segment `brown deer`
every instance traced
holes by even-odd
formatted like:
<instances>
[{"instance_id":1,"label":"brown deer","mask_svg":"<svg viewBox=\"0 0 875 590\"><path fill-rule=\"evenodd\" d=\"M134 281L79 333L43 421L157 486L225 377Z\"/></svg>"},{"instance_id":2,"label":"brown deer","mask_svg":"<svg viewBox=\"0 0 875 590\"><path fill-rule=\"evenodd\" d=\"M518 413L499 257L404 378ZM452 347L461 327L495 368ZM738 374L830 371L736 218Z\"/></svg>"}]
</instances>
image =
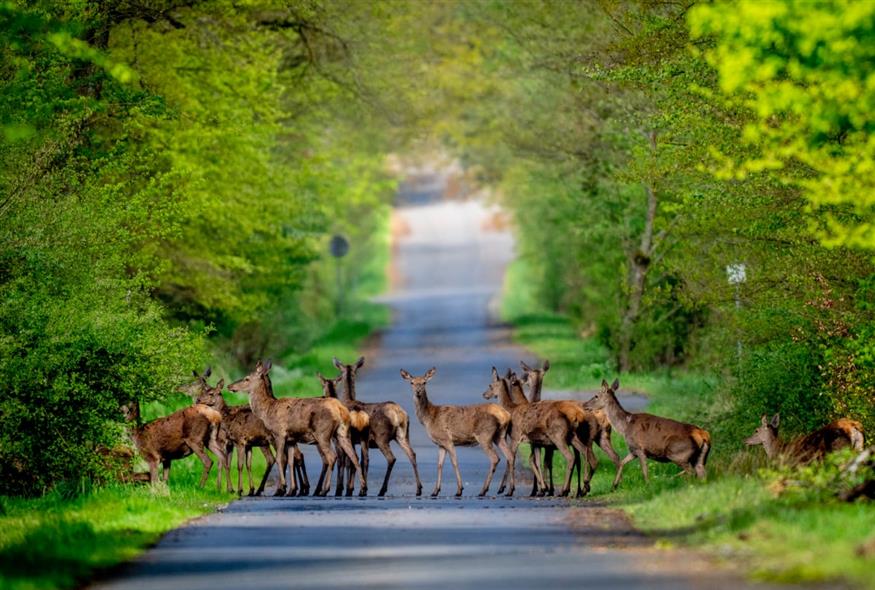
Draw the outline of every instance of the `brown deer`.
<instances>
[{"instance_id":1,"label":"brown deer","mask_svg":"<svg viewBox=\"0 0 875 590\"><path fill-rule=\"evenodd\" d=\"M355 364L345 364L335 357L332 362L341 372L340 376L344 387L344 402L349 407L366 412L369 418L369 432L368 447L378 448L387 461L387 469L378 495L383 496L387 493L390 477L396 460L390 445L394 439L402 449L413 467L416 484L416 495L420 496L422 492L422 485L418 471L416 455L409 441L409 417L406 411L397 403L390 401L374 403L356 401L355 380L357 372L364 364L364 357L360 357ZM368 465L366 460L361 463L367 478Z\"/></svg>"},{"instance_id":2,"label":"brown deer","mask_svg":"<svg viewBox=\"0 0 875 590\"><path fill-rule=\"evenodd\" d=\"M483 395L485 399L499 398L500 405L511 414L510 445L511 454L515 455L516 451L521 443L526 441L538 446L552 446L559 449L565 458L569 467L560 495L565 496L569 494L572 469L579 459L576 453L592 454L591 448L587 449L577 434L580 425L585 419L585 413L574 402L556 401L543 401L530 403L522 393L521 386L514 396L511 390L510 379L517 377L509 372L509 376L502 378L493 366L491 383ZM546 490L546 484L539 466L532 461L532 469L540 490ZM508 469L509 481L507 495L512 496L515 490L515 474ZM586 484L588 492L589 482L589 470L587 470ZM574 449L575 453L569 450L569 445Z\"/></svg>"},{"instance_id":3,"label":"brown deer","mask_svg":"<svg viewBox=\"0 0 875 590\"><path fill-rule=\"evenodd\" d=\"M645 482L649 481L647 462L648 458L661 462L671 462L679 466L687 473L694 473L703 480L706 475L706 463L711 447L711 438L708 432L694 425L644 413L631 413L624 410L617 399L615 393L619 387L619 380L615 380L611 386L603 379L601 389L592 399L591 407L605 411L613 428L619 432L626 442L629 452L619 464L612 488L616 489L621 479L624 466L636 457L640 462Z\"/></svg>"},{"instance_id":4,"label":"brown deer","mask_svg":"<svg viewBox=\"0 0 875 590\"><path fill-rule=\"evenodd\" d=\"M585 402L577 402L588 416L584 430L578 434L586 446L591 447L593 443L598 444L618 469L620 459L612 444L611 437L612 428L605 412L592 407L592 400ZM545 360L541 369L532 368L520 360L520 365L524 372L522 381L529 386L529 400L534 402L540 401L544 376L550 368L549 360ZM544 450L544 462L548 487L546 495L553 495L553 452L556 447L546 446ZM533 445L531 460L537 462L540 454L537 448ZM597 459L593 453L590 466L594 472L598 463ZM580 464L577 463L578 494L580 491ZM537 494L537 482L533 482L532 496Z\"/></svg>"},{"instance_id":5,"label":"brown deer","mask_svg":"<svg viewBox=\"0 0 875 590\"><path fill-rule=\"evenodd\" d=\"M367 467L369 460L368 452L369 426L369 417L366 412L355 407L355 403L343 402L350 413L350 437L353 447L359 446L361 450L360 465L367 481ZM337 387L342 379L342 375L332 379L325 378L321 373L316 373L323 387L323 394L325 398L338 399ZM340 496L344 487L344 477L347 464L343 455L339 455L337 463L338 473L338 481L335 495ZM352 465L350 462L346 490L346 496L353 496L353 480Z\"/></svg>"},{"instance_id":6,"label":"brown deer","mask_svg":"<svg viewBox=\"0 0 875 590\"><path fill-rule=\"evenodd\" d=\"M130 434L140 454L149 466L149 478L152 485L158 482L158 463L163 466L163 481L168 482L172 461L183 458L193 453L201 460L204 467L199 486L204 486L213 462L205 450L208 447L216 456L219 462L217 477L217 489L221 490L222 472L227 461L223 448L219 441L221 425L221 414L201 404L182 409L141 426L139 400L134 400L121 407L126 420L131 423ZM230 482L226 482L230 491Z\"/></svg>"},{"instance_id":7,"label":"brown deer","mask_svg":"<svg viewBox=\"0 0 875 590\"><path fill-rule=\"evenodd\" d=\"M779 414L775 414L769 422L764 414L759 427L744 441L748 446L762 445L769 459L789 464L804 464L823 459L826 454L849 446L858 452L863 450L864 440L861 422L845 418L838 419L809 434L800 436L790 441L784 441L780 439L778 431L780 420Z\"/></svg>"},{"instance_id":8,"label":"brown deer","mask_svg":"<svg viewBox=\"0 0 875 590\"><path fill-rule=\"evenodd\" d=\"M490 469L478 496L485 496L499 461L493 445L497 444L508 462L508 468L512 474L514 467L514 455L509 448L505 439L511 420L510 413L495 404L484 404L467 406L435 405L429 401L426 389L427 382L434 376L437 369L433 367L420 377L414 377L402 368L400 371L401 377L410 383L414 396L416 415L425 428L432 441L439 447L437 480L431 495L436 497L440 492L443 466L447 453L450 457L457 482L457 497L462 495L463 485L455 447L480 445L490 461Z\"/></svg>"},{"instance_id":9,"label":"brown deer","mask_svg":"<svg viewBox=\"0 0 875 590\"><path fill-rule=\"evenodd\" d=\"M317 446L323 465L315 495L326 496L330 488L331 475L337 456L331 445L333 439L352 462L359 477L361 490L366 492L367 486L350 441L350 414L346 407L337 400L322 398L275 398L268 372L272 366L270 361L263 363L259 360L254 371L245 377L233 383L227 388L231 391L248 393L252 412L262 421L273 436L277 454L280 482L274 495L295 495L297 485L293 476L286 493L285 469L287 461L291 465L290 473L294 474L295 460L295 449L298 443L312 443Z\"/></svg>"},{"instance_id":10,"label":"brown deer","mask_svg":"<svg viewBox=\"0 0 875 590\"><path fill-rule=\"evenodd\" d=\"M211 374L211 368L207 367L202 376L193 370L194 382L179 389L194 399L196 404L202 404L217 410L222 416L223 420L219 440L226 453L226 480L231 481L230 469L231 459L235 448L237 448L238 484L238 494L242 494L242 467L241 460L245 460L250 485L249 495L261 495L275 460L271 446L272 437L263 424L252 412L248 405L228 407L222 395L223 379L215 389L209 386L207 379ZM252 473L252 446L258 446L265 457L267 466L257 492L254 491ZM309 486L303 454L295 446L295 471L293 475L300 486L300 495L305 496L309 494Z\"/></svg>"}]
</instances>

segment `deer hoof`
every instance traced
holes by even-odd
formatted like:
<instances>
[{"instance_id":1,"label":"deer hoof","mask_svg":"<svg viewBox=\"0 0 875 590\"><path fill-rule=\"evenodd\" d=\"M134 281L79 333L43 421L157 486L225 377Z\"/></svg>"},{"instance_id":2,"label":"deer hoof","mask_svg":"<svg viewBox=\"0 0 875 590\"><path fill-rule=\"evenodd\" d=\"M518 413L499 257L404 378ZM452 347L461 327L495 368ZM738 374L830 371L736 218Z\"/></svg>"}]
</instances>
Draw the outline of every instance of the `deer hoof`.
<instances>
[{"instance_id":1,"label":"deer hoof","mask_svg":"<svg viewBox=\"0 0 875 590\"><path fill-rule=\"evenodd\" d=\"M421 486L419 487L417 487L416 496L419 497L422 495L422 490Z\"/></svg>"},{"instance_id":2,"label":"deer hoof","mask_svg":"<svg viewBox=\"0 0 875 590\"><path fill-rule=\"evenodd\" d=\"M361 497L366 497L367 495L367 489L361 489L359 492L358 496Z\"/></svg>"},{"instance_id":3,"label":"deer hoof","mask_svg":"<svg viewBox=\"0 0 875 590\"><path fill-rule=\"evenodd\" d=\"M435 489L431 494L431 498L432 496L433 498L438 496L440 491L439 489Z\"/></svg>"},{"instance_id":4,"label":"deer hoof","mask_svg":"<svg viewBox=\"0 0 875 590\"><path fill-rule=\"evenodd\" d=\"M278 487L274 493L273 496L276 497L282 496L284 495L284 491L282 487Z\"/></svg>"},{"instance_id":5,"label":"deer hoof","mask_svg":"<svg viewBox=\"0 0 875 590\"><path fill-rule=\"evenodd\" d=\"M457 497L457 498L462 496L462 490L460 489L456 492L455 497Z\"/></svg>"},{"instance_id":6,"label":"deer hoof","mask_svg":"<svg viewBox=\"0 0 875 590\"><path fill-rule=\"evenodd\" d=\"M558 497L566 497L569 495L569 491L571 490L563 490L559 493Z\"/></svg>"},{"instance_id":7,"label":"deer hoof","mask_svg":"<svg viewBox=\"0 0 875 590\"><path fill-rule=\"evenodd\" d=\"M252 496L256 495L255 492L254 488L250 488L248 494L248 496L252 497ZM242 495L242 488L240 492Z\"/></svg>"},{"instance_id":8,"label":"deer hoof","mask_svg":"<svg viewBox=\"0 0 875 590\"><path fill-rule=\"evenodd\" d=\"M510 488L505 495L507 497L512 497L514 493L515 490L511 488Z\"/></svg>"},{"instance_id":9,"label":"deer hoof","mask_svg":"<svg viewBox=\"0 0 875 590\"><path fill-rule=\"evenodd\" d=\"M387 488L381 488L381 489L378 493L378 497L382 497L386 495L387 491ZM417 496L421 494L421 490L418 490Z\"/></svg>"},{"instance_id":10,"label":"deer hoof","mask_svg":"<svg viewBox=\"0 0 875 590\"><path fill-rule=\"evenodd\" d=\"M287 493L286 494L287 497L292 497L297 496L297 490L289 489Z\"/></svg>"},{"instance_id":11,"label":"deer hoof","mask_svg":"<svg viewBox=\"0 0 875 590\"><path fill-rule=\"evenodd\" d=\"M309 488L302 488L299 493L300 496L308 496L309 494Z\"/></svg>"}]
</instances>

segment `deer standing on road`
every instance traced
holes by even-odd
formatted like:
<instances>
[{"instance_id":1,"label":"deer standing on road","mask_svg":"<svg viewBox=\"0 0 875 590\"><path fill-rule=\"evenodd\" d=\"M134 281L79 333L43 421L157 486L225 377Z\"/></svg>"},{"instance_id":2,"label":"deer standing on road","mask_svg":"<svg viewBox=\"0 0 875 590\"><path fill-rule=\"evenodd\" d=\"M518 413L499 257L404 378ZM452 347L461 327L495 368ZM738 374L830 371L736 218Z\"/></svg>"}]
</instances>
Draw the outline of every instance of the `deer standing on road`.
<instances>
[{"instance_id":1,"label":"deer standing on road","mask_svg":"<svg viewBox=\"0 0 875 590\"><path fill-rule=\"evenodd\" d=\"M579 404L587 415L587 419L578 435L586 446L591 447L593 443L598 444L618 469L620 460L611 442L611 427L608 417L604 411L592 407L592 400L585 402L580 402L569 400ZM549 360L545 360L541 369L532 368L521 360L520 365L524 372L522 382L529 386L529 400L533 402L540 401L544 376L550 368ZM544 461L547 484L547 495L553 495L553 456L554 446L544 446ZM532 462L538 462L540 454L539 449L533 445L531 458ZM580 463L577 463L578 494L580 492ZM531 496L538 494L537 481L534 481ZM596 459L589 464L594 473L598 463ZM512 380L511 387L515 386Z\"/></svg>"},{"instance_id":2,"label":"deer standing on road","mask_svg":"<svg viewBox=\"0 0 875 590\"><path fill-rule=\"evenodd\" d=\"M287 462L291 464L291 473L294 473L295 459L294 451L297 443L316 443L323 464L316 495L327 495L330 488L331 475L337 456L331 445L333 439L352 462L359 477L361 489L366 490L367 486L350 440L350 414L346 407L336 399L316 398L276 398L273 393L269 373L271 362L263 363L259 361L254 371L227 387L231 391L247 393L253 413L262 421L273 436L280 470L280 482L274 495L296 495L296 484L293 478L286 493L285 467Z\"/></svg>"},{"instance_id":3,"label":"deer standing on road","mask_svg":"<svg viewBox=\"0 0 875 590\"><path fill-rule=\"evenodd\" d=\"M779 414L775 414L769 422L764 414L761 418L761 424L745 442L748 446L762 445L769 459L790 464L803 464L822 459L826 454L849 446L858 452L863 450L864 440L861 423L847 418L838 419L809 434L800 436L790 441L784 441L780 439L778 431L780 420Z\"/></svg>"},{"instance_id":4,"label":"deer standing on road","mask_svg":"<svg viewBox=\"0 0 875 590\"><path fill-rule=\"evenodd\" d=\"M647 462L648 457L660 462L672 462L688 473L694 473L700 478L704 479L706 475L706 463L711 447L711 438L709 433L697 426L645 413L631 413L624 410L617 399L615 393L619 387L619 381L615 380L611 386L603 379L601 389L592 400L592 407L596 409L604 409L614 429L622 435L630 452L619 464L612 488L616 489L621 479L624 466L637 457L640 462L645 482L649 481Z\"/></svg>"},{"instance_id":5,"label":"deer standing on road","mask_svg":"<svg viewBox=\"0 0 875 590\"><path fill-rule=\"evenodd\" d=\"M345 364L335 357L333 363L341 372L340 376L344 391L343 401L347 406L367 413L369 420L369 432L368 447L378 448L387 460L387 469L378 496L384 496L387 491L391 474L396 460L389 444L394 440L401 447L412 465L416 482L416 495L421 496L422 485L418 471L416 455L409 441L409 417L406 411L397 403L390 401L374 403L356 401L355 380L357 372L364 364L364 357L360 357L355 364ZM362 460L362 467L367 478L368 468L368 461Z\"/></svg>"},{"instance_id":6,"label":"deer standing on road","mask_svg":"<svg viewBox=\"0 0 875 590\"><path fill-rule=\"evenodd\" d=\"M219 435L221 427L221 415L213 409L200 405L188 407L140 426L140 405L136 399L121 407L126 419L131 425L130 434L140 454L149 466L150 483L155 484L158 480L158 463L162 464L164 481L168 482L172 460L181 459L193 453L201 460L204 467L199 486L204 486L213 462L204 449L209 448L218 458L217 489L221 491L222 472L227 461L223 448L219 441ZM230 482L226 482L230 490Z\"/></svg>"},{"instance_id":7,"label":"deer standing on road","mask_svg":"<svg viewBox=\"0 0 875 590\"><path fill-rule=\"evenodd\" d=\"M490 469L479 494L482 498L486 494L499 461L493 445L497 444L508 462L508 468L512 474L514 467L514 455L509 448L505 439L511 420L511 414L495 404L483 404L466 406L434 405L428 399L426 388L427 383L434 375L437 369L431 368L421 377L413 376L403 369L400 370L401 377L411 384L414 396L416 415L425 428L432 441L439 447L437 480L431 496L437 496L441 490L442 469L447 454L449 454L454 470L457 482L457 497L462 496L463 484L455 447L479 445L490 460Z\"/></svg>"},{"instance_id":8,"label":"deer standing on road","mask_svg":"<svg viewBox=\"0 0 875 590\"><path fill-rule=\"evenodd\" d=\"M242 494L242 462L244 458L249 480L249 496L262 494L275 460L271 447L272 436L261 421L252 412L248 405L236 406L228 406L222 395L223 379L215 389L209 386L207 379L211 374L211 368L207 367L202 376L193 370L194 382L180 390L193 398L196 404L202 404L217 410L222 416L222 428L218 439L226 454L226 478L231 482L230 466L235 447L237 451L238 483L237 494ZM308 496L310 487L303 456L299 449L295 446L295 469L292 475L300 486L300 496ZM267 466L257 491L253 488L252 467L252 450L255 446L259 447L265 458Z\"/></svg>"},{"instance_id":9,"label":"deer standing on road","mask_svg":"<svg viewBox=\"0 0 875 590\"><path fill-rule=\"evenodd\" d=\"M367 481L367 466L369 462L368 449L369 429L369 417L367 413L355 407L355 403L343 402L350 412L350 437L353 447L359 446L361 450L360 465ZM323 389L324 398L338 399L337 387L342 379L342 375L332 379L325 378L321 373L317 373ZM345 473L347 464L344 455L340 454L337 463L338 479L335 496L340 496L343 490ZM353 496L353 477L352 464L349 462L348 484L346 488L346 496ZM366 495L366 489L360 493Z\"/></svg>"},{"instance_id":10,"label":"deer standing on road","mask_svg":"<svg viewBox=\"0 0 875 590\"><path fill-rule=\"evenodd\" d=\"M517 377L510 372L507 377L501 378L493 366L491 383L482 396L487 399L498 398L502 407L511 413L510 450L513 456L523 441L538 446L552 446L560 450L568 464L564 485L559 494L564 496L569 494L572 469L578 460L573 452L568 449L570 445L577 453L592 454L592 449L586 447L577 434L579 426L585 419L583 411L574 402L556 401L543 401L530 403L522 393L521 386L515 397L511 391L510 379ZM540 491L546 490L546 484L539 466L533 462L532 467ZM508 468L509 481L507 495L512 496L515 490L515 474ZM586 486L589 487L589 470L587 470Z\"/></svg>"}]
</instances>

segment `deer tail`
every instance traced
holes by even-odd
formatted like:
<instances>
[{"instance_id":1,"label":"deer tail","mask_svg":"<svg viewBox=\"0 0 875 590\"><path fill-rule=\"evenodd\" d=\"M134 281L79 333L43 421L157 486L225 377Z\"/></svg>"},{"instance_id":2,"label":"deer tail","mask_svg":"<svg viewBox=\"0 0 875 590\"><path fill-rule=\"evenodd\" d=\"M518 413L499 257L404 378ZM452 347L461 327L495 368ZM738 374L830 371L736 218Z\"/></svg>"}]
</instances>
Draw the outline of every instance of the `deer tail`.
<instances>
[{"instance_id":1,"label":"deer tail","mask_svg":"<svg viewBox=\"0 0 875 590\"><path fill-rule=\"evenodd\" d=\"M710 433L704 430L697 429L694 434L694 438L699 447L699 451L696 464L704 467L707 461L711 448L711 440Z\"/></svg>"},{"instance_id":2,"label":"deer tail","mask_svg":"<svg viewBox=\"0 0 875 590\"><path fill-rule=\"evenodd\" d=\"M864 435L862 430L862 426L859 422L855 422L850 430L849 435L852 448L857 452L861 452L863 449L865 444Z\"/></svg>"}]
</instances>

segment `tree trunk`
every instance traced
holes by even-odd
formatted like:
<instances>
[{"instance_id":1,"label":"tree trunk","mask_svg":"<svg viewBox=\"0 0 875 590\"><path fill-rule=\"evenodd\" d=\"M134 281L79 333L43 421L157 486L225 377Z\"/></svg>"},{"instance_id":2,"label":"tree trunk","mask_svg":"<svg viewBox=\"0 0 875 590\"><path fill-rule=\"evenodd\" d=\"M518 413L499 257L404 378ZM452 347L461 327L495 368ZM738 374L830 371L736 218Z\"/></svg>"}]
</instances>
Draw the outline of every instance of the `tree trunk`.
<instances>
[{"instance_id":1,"label":"tree trunk","mask_svg":"<svg viewBox=\"0 0 875 590\"><path fill-rule=\"evenodd\" d=\"M621 372L629 371L631 367L630 353L631 354L634 329L640 315L641 305L654 248L654 226L658 205L658 201L654 187L646 180L643 185L647 199L647 209L644 228L639 247L636 251L628 253L629 272L627 279L627 288L629 295L627 306L622 318L619 336L618 367ZM656 152L656 132L650 132L648 136L653 154Z\"/></svg>"}]
</instances>

